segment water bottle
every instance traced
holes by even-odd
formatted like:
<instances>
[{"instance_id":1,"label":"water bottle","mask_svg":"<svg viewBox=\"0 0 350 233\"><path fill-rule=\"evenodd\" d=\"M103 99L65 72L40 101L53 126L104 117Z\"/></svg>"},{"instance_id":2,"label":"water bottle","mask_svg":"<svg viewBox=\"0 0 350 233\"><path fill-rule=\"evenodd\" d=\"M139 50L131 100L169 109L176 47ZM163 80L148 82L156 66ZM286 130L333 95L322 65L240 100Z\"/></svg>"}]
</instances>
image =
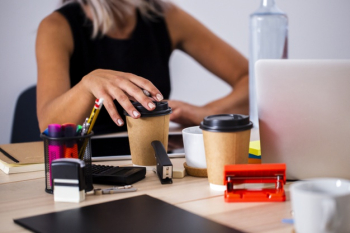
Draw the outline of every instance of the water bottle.
<instances>
[{"instance_id":1,"label":"water bottle","mask_svg":"<svg viewBox=\"0 0 350 233\"><path fill-rule=\"evenodd\" d=\"M262 59L283 59L288 57L288 19L286 14L277 7L274 0L262 0L259 9L250 15L250 46L249 69L249 87L250 117L255 127L258 127L258 112L256 96L256 86L254 65L257 60Z\"/></svg>"}]
</instances>

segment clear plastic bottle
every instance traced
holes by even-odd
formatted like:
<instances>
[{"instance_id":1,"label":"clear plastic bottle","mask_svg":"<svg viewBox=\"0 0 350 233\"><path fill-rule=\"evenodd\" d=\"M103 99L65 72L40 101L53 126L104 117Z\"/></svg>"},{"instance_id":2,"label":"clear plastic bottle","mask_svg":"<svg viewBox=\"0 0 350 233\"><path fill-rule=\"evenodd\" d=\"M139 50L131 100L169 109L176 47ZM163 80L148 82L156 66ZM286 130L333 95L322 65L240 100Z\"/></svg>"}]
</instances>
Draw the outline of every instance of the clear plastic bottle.
<instances>
[{"instance_id":1,"label":"clear plastic bottle","mask_svg":"<svg viewBox=\"0 0 350 233\"><path fill-rule=\"evenodd\" d=\"M260 59L283 59L288 58L288 18L286 14L277 7L274 0L262 0L259 9L250 15L250 46L249 69L249 75L250 117L255 127L258 127L258 115L256 93L256 87L254 67L255 62Z\"/></svg>"}]
</instances>

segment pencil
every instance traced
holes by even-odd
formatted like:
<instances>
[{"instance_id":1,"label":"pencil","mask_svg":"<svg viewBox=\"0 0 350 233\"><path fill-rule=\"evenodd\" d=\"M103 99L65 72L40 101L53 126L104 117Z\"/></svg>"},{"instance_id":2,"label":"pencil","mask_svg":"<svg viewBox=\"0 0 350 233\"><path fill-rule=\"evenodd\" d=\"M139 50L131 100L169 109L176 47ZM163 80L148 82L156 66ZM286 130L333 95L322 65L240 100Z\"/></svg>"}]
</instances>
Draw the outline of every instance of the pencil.
<instances>
[{"instance_id":1,"label":"pencil","mask_svg":"<svg viewBox=\"0 0 350 233\"><path fill-rule=\"evenodd\" d=\"M95 104L93 108L89 118L87 121L87 125L89 125L89 127L86 133L86 134L90 134L98 116L101 108L102 108L104 99L102 98L98 99L96 99ZM86 138L80 150L79 154L79 158L82 159L84 159L83 158L88 141Z\"/></svg>"},{"instance_id":2,"label":"pencil","mask_svg":"<svg viewBox=\"0 0 350 233\"><path fill-rule=\"evenodd\" d=\"M97 118L101 108L102 108L104 99L102 98L100 99L96 99L94 107L88 120L88 124L90 124L87 134L89 134L91 132Z\"/></svg>"}]
</instances>

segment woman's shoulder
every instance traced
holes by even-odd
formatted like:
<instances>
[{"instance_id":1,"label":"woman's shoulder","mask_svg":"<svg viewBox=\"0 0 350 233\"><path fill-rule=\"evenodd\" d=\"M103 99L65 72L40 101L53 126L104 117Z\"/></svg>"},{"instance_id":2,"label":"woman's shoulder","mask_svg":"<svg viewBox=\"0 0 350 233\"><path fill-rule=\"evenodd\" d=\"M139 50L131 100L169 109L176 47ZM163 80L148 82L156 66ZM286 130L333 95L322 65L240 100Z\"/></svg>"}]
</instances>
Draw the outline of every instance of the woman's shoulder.
<instances>
[{"instance_id":1,"label":"woman's shoulder","mask_svg":"<svg viewBox=\"0 0 350 233\"><path fill-rule=\"evenodd\" d=\"M173 43L173 46L176 48L186 34L191 34L191 31L197 27L196 20L189 14L178 6L173 3L170 3L170 4L167 8L164 13L165 19L169 32L171 38Z\"/></svg>"},{"instance_id":2,"label":"woman's shoulder","mask_svg":"<svg viewBox=\"0 0 350 233\"><path fill-rule=\"evenodd\" d=\"M65 17L61 14L56 11L54 12L53 12L44 18L40 23L39 28L39 32L42 28L43 29L46 31L48 30L53 31L61 31L62 33L66 30L64 29L69 29L69 25Z\"/></svg>"},{"instance_id":3,"label":"woman's shoulder","mask_svg":"<svg viewBox=\"0 0 350 233\"><path fill-rule=\"evenodd\" d=\"M174 3L170 3L164 12L164 13L167 24L170 26L181 30L182 27L186 27L187 28L193 26L192 24L197 21L192 15L188 13L180 7L174 4Z\"/></svg>"},{"instance_id":4,"label":"woman's shoulder","mask_svg":"<svg viewBox=\"0 0 350 233\"><path fill-rule=\"evenodd\" d=\"M69 25L70 18L74 17L74 15L78 15L81 14L82 10L80 5L78 4L80 3L68 3L55 10L55 11L50 14L43 19L40 24L40 27L48 27L59 28L63 29Z\"/></svg>"},{"instance_id":5,"label":"woman's shoulder","mask_svg":"<svg viewBox=\"0 0 350 233\"><path fill-rule=\"evenodd\" d=\"M66 43L72 44L73 37L82 30L81 27L86 21L84 12L79 3L68 3L57 9L43 19L40 23L38 30L38 36L44 35L48 35L54 38L66 41Z\"/></svg>"},{"instance_id":6,"label":"woman's shoulder","mask_svg":"<svg viewBox=\"0 0 350 233\"><path fill-rule=\"evenodd\" d=\"M37 33L37 42L46 42L44 43L50 42L54 43L58 46L62 45L65 48L70 52L72 52L73 47L72 36L72 32L71 32L69 24L64 16L59 13L55 11L47 16L40 22Z\"/></svg>"}]
</instances>

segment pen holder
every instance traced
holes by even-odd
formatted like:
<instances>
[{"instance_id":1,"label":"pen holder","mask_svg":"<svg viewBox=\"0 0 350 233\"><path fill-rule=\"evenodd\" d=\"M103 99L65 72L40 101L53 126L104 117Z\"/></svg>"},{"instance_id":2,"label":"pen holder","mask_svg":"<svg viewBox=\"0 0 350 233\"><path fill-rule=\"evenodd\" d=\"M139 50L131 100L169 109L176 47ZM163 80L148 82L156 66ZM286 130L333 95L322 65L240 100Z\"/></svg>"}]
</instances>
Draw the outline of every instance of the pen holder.
<instances>
[{"instance_id":1,"label":"pen holder","mask_svg":"<svg viewBox=\"0 0 350 233\"><path fill-rule=\"evenodd\" d=\"M51 173L51 164L53 160L60 158L78 158L83 161L84 161L85 165L84 172L86 192L93 190L92 176L91 161L91 137L94 133L92 131L90 134L82 136L66 137L62 137L58 138L50 137L44 134L40 135L44 142L45 169L45 186L46 184L45 192L52 194L53 192L53 185Z\"/></svg>"}]
</instances>

